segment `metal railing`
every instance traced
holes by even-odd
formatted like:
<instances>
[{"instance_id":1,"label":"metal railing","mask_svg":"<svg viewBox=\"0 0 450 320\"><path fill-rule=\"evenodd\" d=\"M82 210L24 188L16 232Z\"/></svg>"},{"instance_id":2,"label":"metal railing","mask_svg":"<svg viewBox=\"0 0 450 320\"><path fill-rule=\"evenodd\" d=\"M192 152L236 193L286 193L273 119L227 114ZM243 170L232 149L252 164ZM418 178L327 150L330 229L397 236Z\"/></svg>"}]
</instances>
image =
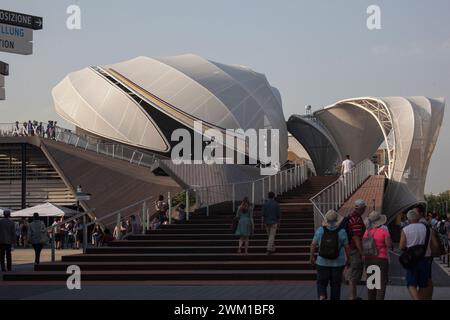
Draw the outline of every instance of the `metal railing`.
<instances>
[{"instance_id":1,"label":"metal railing","mask_svg":"<svg viewBox=\"0 0 450 320\"><path fill-rule=\"evenodd\" d=\"M81 224L82 240L82 248L84 254L88 246L88 228L93 225L99 224L103 224L105 221L114 222L117 233L115 238L121 239L122 222L130 216L134 214L139 221L141 226L141 233L144 234L149 229L151 216L150 213L150 209L154 203L155 197L151 196L108 214L99 218L94 218L89 222L87 222L87 217L96 210L93 209L77 214L51 226L47 227L47 231L52 235L56 234L56 229L59 228L69 222L82 220ZM55 262L55 237L51 236L51 261ZM80 232L79 228L78 232Z\"/></svg>"},{"instance_id":2,"label":"metal railing","mask_svg":"<svg viewBox=\"0 0 450 320\"><path fill-rule=\"evenodd\" d=\"M135 148L126 146L122 144L107 143L81 136L67 129L57 127L55 138L56 141L62 142L80 149L91 151L117 159L123 160L133 164L150 168L156 163L158 159L154 153L140 151Z\"/></svg>"},{"instance_id":3,"label":"metal railing","mask_svg":"<svg viewBox=\"0 0 450 320\"><path fill-rule=\"evenodd\" d=\"M308 164L299 165L295 163L292 167L279 172L273 175L269 175L259 179L242 182L232 183L227 184L193 188L185 190L186 194L193 194L195 197L195 202L198 208L206 208L206 215L209 216L209 207L212 205L227 202L231 202L231 210L235 213L239 201L248 196L250 202L254 205L263 204L267 197L268 192L272 191L276 195L280 195L297 187L308 179ZM189 220L189 208L186 200L186 220Z\"/></svg>"},{"instance_id":4,"label":"metal railing","mask_svg":"<svg viewBox=\"0 0 450 320\"><path fill-rule=\"evenodd\" d=\"M368 177L375 174L375 165L371 160L365 159L354 167L350 172L340 176L337 180L314 196L310 200L313 205L315 228L317 229L322 223L325 213L329 210L333 210L338 211L348 198L366 181Z\"/></svg>"},{"instance_id":5,"label":"metal railing","mask_svg":"<svg viewBox=\"0 0 450 320\"><path fill-rule=\"evenodd\" d=\"M38 130L36 126L34 127L32 132L28 132L28 128L23 127L23 123L19 123L19 129L15 128L15 123L0 123L0 136L6 137L23 136L37 136L46 139L51 139L68 144L80 149L91 151L117 159L123 160L141 166L151 168L158 160L157 155L149 151L142 151L136 148L125 146L127 145L106 142L87 136L80 135L68 129L57 126L52 128L48 133L47 130L47 124L43 123L42 130Z\"/></svg>"}]
</instances>

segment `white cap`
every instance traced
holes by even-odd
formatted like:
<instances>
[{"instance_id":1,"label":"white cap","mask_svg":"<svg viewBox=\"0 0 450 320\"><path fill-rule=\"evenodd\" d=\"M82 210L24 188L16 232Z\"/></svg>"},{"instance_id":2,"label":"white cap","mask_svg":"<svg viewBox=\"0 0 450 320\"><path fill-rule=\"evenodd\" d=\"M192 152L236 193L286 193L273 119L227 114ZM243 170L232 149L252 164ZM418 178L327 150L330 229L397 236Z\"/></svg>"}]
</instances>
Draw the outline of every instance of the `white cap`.
<instances>
[{"instance_id":1,"label":"white cap","mask_svg":"<svg viewBox=\"0 0 450 320\"><path fill-rule=\"evenodd\" d=\"M362 208L367 206L364 200L363 199L359 199L355 201L355 207L358 208Z\"/></svg>"}]
</instances>

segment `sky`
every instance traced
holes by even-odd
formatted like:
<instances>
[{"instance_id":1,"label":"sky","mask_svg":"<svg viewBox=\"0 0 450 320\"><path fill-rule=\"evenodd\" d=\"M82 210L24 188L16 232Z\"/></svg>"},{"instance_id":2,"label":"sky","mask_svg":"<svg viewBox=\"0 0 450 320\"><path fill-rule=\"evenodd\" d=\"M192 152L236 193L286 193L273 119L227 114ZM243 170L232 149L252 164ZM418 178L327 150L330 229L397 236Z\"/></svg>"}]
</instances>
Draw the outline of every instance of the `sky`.
<instances>
[{"instance_id":1,"label":"sky","mask_svg":"<svg viewBox=\"0 0 450 320\"><path fill-rule=\"evenodd\" d=\"M443 97L449 102L450 93L450 0L419 1L415 0L328 0L303 1L223 0L158 1L144 0L1 0L0 8L44 17L44 29L34 32L34 55L24 56L0 52L0 60L10 64L10 75L6 79L7 100L0 102L0 123L31 119L42 121L49 119L61 120L53 109L51 89L69 73L87 66L115 63L142 55L154 57L193 53L218 62L245 65L266 75L270 83L280 90L286 120L292 114L303 114L305 105L312 105L313 111L345 98L365 96L414 96ZM436 148L431 162L425 191L435 193L450 189L450 111L447 110ZM67 9L71 5L78 5L81 10L81 30L70 30L66 27ZM381 10L381 30L368 30L366 23L368 16L366 11L369 5L378 5Z\"/></svg>"}]
</instances>

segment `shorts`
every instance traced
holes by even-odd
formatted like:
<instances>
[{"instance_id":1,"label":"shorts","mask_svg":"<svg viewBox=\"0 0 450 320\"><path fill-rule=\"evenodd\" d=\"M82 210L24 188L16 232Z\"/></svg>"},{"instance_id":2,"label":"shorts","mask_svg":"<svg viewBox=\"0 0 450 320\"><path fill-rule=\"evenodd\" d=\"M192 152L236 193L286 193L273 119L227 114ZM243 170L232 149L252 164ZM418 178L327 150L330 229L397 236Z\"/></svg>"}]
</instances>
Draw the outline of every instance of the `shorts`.
<instances>
[{"instance_id":1,"label":"shorts","mask_svg":"<svg viewBox=\"0 0 450 320\"><path fill-rule=\"evenodd\" d=\"M61 240L61 234L59 233L55 233L55 240L56 242L60 242Z\"/></svg>"},{"instance_id":2,"label":"shorts","mask_svg":"<svg viewBox=\"0 0 450 320\"><path fill-rule=\"evenodd\" d=\"M407 269L406 279L406 283L407 287L415 287L424 288L428 287L428 283L432 276L432 264L433 260L430 256L422 259L411 269Z\"/></svg>"},{"instance_id":3,"label":"shorts","mask_svg":"<svg viewBox=\"0 0 450 320\"><path fill-rule=\"evenodd\" d=\"M361 256L358 250L355 249L350 252L350 263L348 275L348 280L354 283L359 283L361 280L363 273L364 268L364 264Z\"/></svg>"}]
</instances>

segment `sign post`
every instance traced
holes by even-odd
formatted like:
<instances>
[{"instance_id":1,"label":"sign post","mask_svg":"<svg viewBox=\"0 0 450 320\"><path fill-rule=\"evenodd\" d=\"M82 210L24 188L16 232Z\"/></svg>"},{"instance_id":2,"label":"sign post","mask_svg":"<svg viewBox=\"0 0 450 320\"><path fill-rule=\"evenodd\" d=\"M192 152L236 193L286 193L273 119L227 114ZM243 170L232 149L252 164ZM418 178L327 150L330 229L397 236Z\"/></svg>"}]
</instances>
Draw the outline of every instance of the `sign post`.
<instances>
[{"instance_id":1,"label":"sign post","mask_svg":"<svg viewBox=\"0 0 450 320\"><path fill-rule=\"evenodd\" d=\"M4 62L0 61L0 75L7 76L9 75L9 64L8 64Z\"/></svg>"},{"instance_id":2,"label":"sign post","mask_svg":"<svg viewBox=\"0 0 450 320\"><path fill-rule=\"evenodd\" d=\"M21 13L4 10L0 9L0 51L10 53L26 55L31 55L33 52L33 30L41 30L43 27L43 21L42 17L39 17ZM5 100L4 76L9 76L9 64L0 61L0 100Z\"/></svg>"},{"instance_id":3,"label":"sign post","mask_svg":"<svg viewBox=\"0 0 450 320\"><path fill-rule=\"evenodd\" d=\"M0 23L16 26L22 27L34 30L41 30L43 27L43 21L42 17L38 17L26 14L4 10L0 10Z\"/></svg>"}]
</instances>

